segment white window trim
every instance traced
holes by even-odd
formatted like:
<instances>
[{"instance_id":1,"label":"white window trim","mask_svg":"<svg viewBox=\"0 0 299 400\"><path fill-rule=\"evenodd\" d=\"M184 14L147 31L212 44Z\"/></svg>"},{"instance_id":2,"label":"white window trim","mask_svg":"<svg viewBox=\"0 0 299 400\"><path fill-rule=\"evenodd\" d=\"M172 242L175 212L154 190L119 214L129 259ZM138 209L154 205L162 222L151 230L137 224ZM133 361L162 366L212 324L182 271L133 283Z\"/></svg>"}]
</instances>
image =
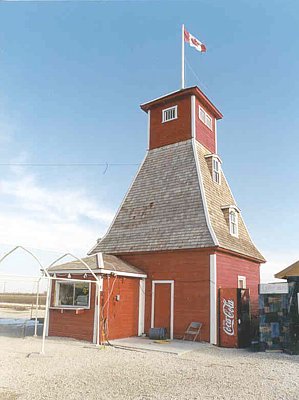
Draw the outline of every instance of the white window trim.
<instances>
[{"instance_id":1,"label":"white window trim","mask_svg":"<svg viewBox=\"0 0 299 400\"><path fill-rule=\"evenodd\" d=\"M162 110L162 123L164 123L174 120L178 118L177 113L178 106L176 105L171 107L170 107ZM173 108L175 111L175 115L174 117L169 119L165 119L165 112L170 111L168 110L172 110Z\"/></svg>"},{"instance_id":2,"label":"white window trim","mask_svg":"<svg viewBox=\"0 0 299 400\"><path fill-rule=\"evenodd\" d=\"M243 289L246 289L247 287L246 281L246 277L244 276L243 276L238 275L238 280L237 285L238 283L238 289L239 287L239 281L243 281L243 287L244 285Z\"/></svg>"},{"instance_id":3,"label":"white window trim","mask_svg":"<svg viewBox=\"0 0 299 400\"><path fill-rule=\"evenodd\" d=\"M60 284L72 284L81 283L79 282L73 282L61 281L57 280L55 283L55 299L54 308L73 309L90 309L91 289L91 284L90 282L88 283L89 287L89 292L88 305L86 306L66 305L59 305L59 298ZM87 283L86 281L82 280L82 283Z\"/></svg>"},{"instance_id":4,"label":"white window trim","mask_svg":"<svg viewBox=\"0 0 299 400\"><path fill-rule=\"evenodd\" d=\"M201 122L202 121L212 132L213 130L213 118L200 106L199 105L198 112L198 116ZM204 122L200 115L201 111L204 113ZM208 125L207 120L209 117L211 121L211 126Z\"/></svg>"}]
</instances>

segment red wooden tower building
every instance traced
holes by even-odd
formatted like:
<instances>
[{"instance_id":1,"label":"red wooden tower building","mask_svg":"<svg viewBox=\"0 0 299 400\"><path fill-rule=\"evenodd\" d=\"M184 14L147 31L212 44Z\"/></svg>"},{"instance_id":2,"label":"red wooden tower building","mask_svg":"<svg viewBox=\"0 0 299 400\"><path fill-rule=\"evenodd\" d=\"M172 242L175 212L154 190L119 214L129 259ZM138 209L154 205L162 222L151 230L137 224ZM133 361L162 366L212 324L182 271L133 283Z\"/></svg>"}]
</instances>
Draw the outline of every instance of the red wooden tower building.
<instances>
[{"instance_id":1,"label":"red wooden tower building","mask_svg":"<svg viewBox=\"0 0 299 400\"><path fill-rule=\"evenodd\" d=\"M146 272L145 294L144 329L147 333L150 327L164 326L169 329L170 337L181 337L191 320L203 322L202 339L217 344L217 299L218 287L246 287L250 289L252 311L256 312L258 305L258 284L260 280L260 263L266 261L251 240L238 207L222 170L222 163L217 150L217 121L223 116L197 86L177 91L141 105L142 110L148 114L148 152L105 237L97 243L90 253L102 252L112 254Z\"/></svg>"},{"instance_id":2,"label":"red wooden tower building","mask_svg":"<svg viewBox=\"0 0 299 400\"><path fill-rule=\"evenodd\" d=\"M126 290L120 301L127 301L125 309L131 310L124 323L124 308L114 309L114 319L110 321L111 338L144 333L148 333L150 327L167 327L170 338L181 337L191 321L203 322L201 339L217 345L218 339L218 289L228 287L250 289L252 313L258 309L258 286L260 279L260 266L265 260L251 240L238 207L223 172L222 163L217 150L217 121L223 116L198 87L190 87L169 94L141 105L148 117L148 151L107 233L93 248L85 261L105 258L110 254L118 265L126 265L133 273L123 273L127 280L140 279L139 287L131 283L126 286ZM52 330L50 317L50 333L56 335L59 324L52 314ZM68 336L72 336L72 328L69 324ZM104 270L94 268L100 275ZM94 319L90 318L90 326L94 325ZM104 284L103 295L108 288Z\"/></svg>"}]
</instances>

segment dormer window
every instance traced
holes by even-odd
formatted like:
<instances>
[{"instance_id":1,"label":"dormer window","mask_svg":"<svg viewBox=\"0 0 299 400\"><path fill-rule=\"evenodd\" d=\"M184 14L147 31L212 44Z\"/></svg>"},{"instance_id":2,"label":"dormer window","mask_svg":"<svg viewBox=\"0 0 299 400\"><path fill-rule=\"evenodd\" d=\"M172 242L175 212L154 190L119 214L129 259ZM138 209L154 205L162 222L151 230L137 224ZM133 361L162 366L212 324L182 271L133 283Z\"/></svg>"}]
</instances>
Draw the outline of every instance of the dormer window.
<instances>
[{"instance_id":1,"label":"dormer window","mask_svg":"<svg viewBox=\"0 0 299 400\"><path fill-rule=\"evenodd\" d=\"M216 154L209 154L205 155L205 157L207 160L207 162L213 181L216 183L220 185L221 183L221 161L220 157Z\"/></svg>"},{"instance_id":2,"label":"dormer window","mask_svg":"<svg viewBox=\"0 0 299 400\"><path fill-rule=\"evenodd\" d=\"M233 236L238 237L238 216L236 211L232 209L233 210L229 211L229 222L230 234Z\"/></svg>"},{"instance_id":3,"label":"dormer window","mask_svg":"<svg viewBox=\"0 0 299 400\"><path fill-rule=\"evenodd\" d=\"M172 120L177 119L177 106L175 106L162 110L162 123L164 123Z\"/></svg>"},{"instance_id":4,"label":"dormer window","mask_svg":"<svg viewBox=\"0 0 299 400\"><path fill-rule=\"evenodd\" d=\"M212 119L208 113L202 108L199 105L199 118L208 128L212 130Z\"/></svg>"},{"instance_id":5,"label":"dormer window","mask_svg":"<svg viewBox=\"0 0 299 400\"><path fill-rule=\"evenodd\" d=\"M228 205L230 206L225 206L221 207L223 211L224 215L225 218L228 224L229 229L229 233L233 236L238 238L239 236L238 215L240 210L239 210L237 206L233 205Z\"/></svg>"},{"instance_id":6,"label":"dormer window","mask_svg":"<svg viewBox=\"0 0 299 400\"><path fill-rule=\"evenodd\" d=\"M221 175L220 174L220 164L219 160L215 157L212 159L213 171L213 179L216 183L220 184Z\"/></svg>"}]
</instances>

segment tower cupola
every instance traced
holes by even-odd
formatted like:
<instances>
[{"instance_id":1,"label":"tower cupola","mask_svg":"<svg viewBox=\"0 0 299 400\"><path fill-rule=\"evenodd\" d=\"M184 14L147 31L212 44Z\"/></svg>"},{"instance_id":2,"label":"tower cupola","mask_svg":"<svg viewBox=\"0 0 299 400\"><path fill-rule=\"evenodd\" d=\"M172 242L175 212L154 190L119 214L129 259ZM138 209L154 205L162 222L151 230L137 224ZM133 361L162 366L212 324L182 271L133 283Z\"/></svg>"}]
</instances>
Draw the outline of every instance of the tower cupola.
<instances>
[{"instance_id":1,"label":"tower cupola","mask_svg":"<svg viewBox=\"0 0 299 400\"><path fill-rule=\"evenodd\" d=\"M223 118L220 112L198 87L191 87L174 92L141 105L141 107L148 115L149 150L161 147L194 138L198 141L213 153L217 153L217 120Z\"/></svg>"}]
</instances>

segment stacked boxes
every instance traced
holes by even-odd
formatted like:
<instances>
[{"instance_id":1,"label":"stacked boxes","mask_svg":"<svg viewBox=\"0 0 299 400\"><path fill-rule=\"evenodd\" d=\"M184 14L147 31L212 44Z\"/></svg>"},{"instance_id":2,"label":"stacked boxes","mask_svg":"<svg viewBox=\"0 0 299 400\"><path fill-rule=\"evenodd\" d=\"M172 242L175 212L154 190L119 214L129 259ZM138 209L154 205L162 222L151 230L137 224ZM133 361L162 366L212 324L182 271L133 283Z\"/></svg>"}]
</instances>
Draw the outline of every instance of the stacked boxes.
<instances>
[{"instance_id":1,"label":"stacked boxes","mask_svg":"<svg viewBox=\"0 0 299 400\"><path fill-rule=\"evenodd\" d=\"M263 284L259 285L259 307L260 321L259 325L260 337L260 345L262 350L282 350L285 348L288 341L289 330L288 309L288 283L275 283L273 284Z\"/></svg>"},{"instance_id":2,"label":"stacked boxes","mask_svg":"<svg viewBox=\"0 0 299 400\"><path fill-rule=\"evenodd\" d=\"M291 354L299 354L299 277L292 277L288 277L289 292L288 311L288 315L290 326L288 342L286 349L287 352Z\"/></svg>"}]
</instances>

